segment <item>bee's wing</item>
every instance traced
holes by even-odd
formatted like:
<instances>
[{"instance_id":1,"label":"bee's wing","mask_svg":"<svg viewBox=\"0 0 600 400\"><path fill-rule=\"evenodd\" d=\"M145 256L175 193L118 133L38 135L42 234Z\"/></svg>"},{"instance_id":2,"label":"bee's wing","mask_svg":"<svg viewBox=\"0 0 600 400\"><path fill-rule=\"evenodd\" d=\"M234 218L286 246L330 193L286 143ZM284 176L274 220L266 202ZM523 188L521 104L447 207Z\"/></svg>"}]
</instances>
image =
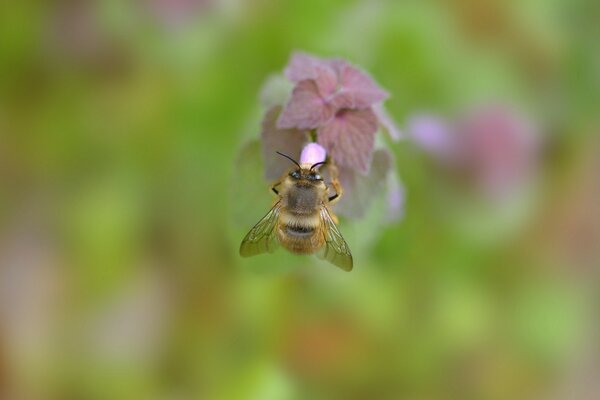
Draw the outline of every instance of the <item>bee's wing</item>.
<instances>
[{"instance_id":1,"label":"bee's wing","mask_svg":"<svg viewBox=\"0 0 600 400\"><path fill-rule=\"evenodd\" d=\"M276 235L276 227L281 207L281 203L277 202L271 209L249 232L243 240L240 246L240 255L244 257L248 257L267 252L271 253L275 251L279 244Z\"/></svg>"},{"instance_id":2,"label":"bee's wing","mask_svg":"<svg viewBox=\"0 0 600 400\"><path fill-rule=\"evenodd\" d=\"M326 207L321 207L320 214L322 222L322 229L325 239L325 246L318 252L318 257L324 259L337 266L347 271L353 270L353 259L349 248L328 211Z\"/></svg>"}]
</instances>

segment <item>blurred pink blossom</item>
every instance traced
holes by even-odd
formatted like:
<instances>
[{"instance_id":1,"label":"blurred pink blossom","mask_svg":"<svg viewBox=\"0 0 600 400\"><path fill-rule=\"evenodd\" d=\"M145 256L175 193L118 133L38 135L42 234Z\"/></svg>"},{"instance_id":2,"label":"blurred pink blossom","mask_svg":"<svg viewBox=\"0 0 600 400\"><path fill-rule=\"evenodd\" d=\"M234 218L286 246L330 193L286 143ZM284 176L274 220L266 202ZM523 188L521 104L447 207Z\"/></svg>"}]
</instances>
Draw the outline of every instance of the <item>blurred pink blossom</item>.
<instances>
[{"instance_id":1,"label":"blurred pink blossom","mask_svg":"<svg viewBox=\"0 0 600 400\"><path fill-rule=\"evenodd\" d=\"M393 220L398 220L402 219L404 211L405 199L405 192L404 188L396 175L392 174L388 183L387 204L387 208L386 213L388 217Z\"/></svg>"},{"instance_id":2,"label":"blurred pink blossom","mask_svg":"<svg viewBox=\"0 0 600 400\"><path fill-rule=\"evenodd\" d=\"M412 140L420 147L427 152L441 159L449 159L455 156L456 150L456 141L449 123L440 117L431 114L422 113L411 116L407 123L407 130Z\"/></svg>"},{"instance_id":3,"label":"blurred pink blossom","mask_svg":"<svg viewBox=\"0 0 600 400\"><path fill-rule=\"evenodd\" d=\"M214 0L144 0L148 9L165 27L175 29L183 27L191 22L196 17L209 9L213 4Z\"/></svg>"},{"instance_id":4,"label":"blurred pink blossom","mask_svg":"<svg viewBox=\"0 0 600 400\"><path fill-rule=\"evenodd\" d=\"M453 122L448 122L442 118L431 114L418 114L409 119L408 128L409 135L415 143L439 162L462 173L484 194L494 197L508 195L528 181L535 172L539 157L541 139L534 123L523 114L506 105L486 105L475 109L461 118Z\"/></svg>"},{"instance_id":5,"label":"blurred pink blossom","mask_svg":"<svg viewBox=\"0 0 600 400\"><path fill-rule=\"evenodd\" d=\"M524 116L508 107L498 106L487 106L476 110L461 121L459 128L464 137L463 158L465 163L471 167L475 178L484 191L492 195L500 195L508 192L524 183L535 171L538 160L540 144L539 133L532 122Z\"/></svg>"}]
</instances>

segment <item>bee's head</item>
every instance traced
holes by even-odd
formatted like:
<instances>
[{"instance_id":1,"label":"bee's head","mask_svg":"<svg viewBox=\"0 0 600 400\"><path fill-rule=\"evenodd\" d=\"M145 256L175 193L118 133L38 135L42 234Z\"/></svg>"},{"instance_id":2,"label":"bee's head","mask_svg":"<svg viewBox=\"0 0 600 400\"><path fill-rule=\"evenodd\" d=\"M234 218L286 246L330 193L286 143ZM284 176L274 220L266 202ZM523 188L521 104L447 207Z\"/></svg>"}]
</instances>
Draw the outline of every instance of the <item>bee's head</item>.
<instances>
[{"instance_id":1,"label":"bee's head","mask_svg":"<svg viewBox=\"0 0 600 400\"><path fill-rule=\"evenodd\" d=\"M296 181L305 180L313 182L322 181L324 180L319 173L314 169L326 163L325 161L314 164L308 168L303 168L297 161L290 157L282 153L278 152L276 153L288 159L294 163L298 168L291 171L288 175L292 180Z\"/></svg>"},{"instance_id":2,"label":"bee's head","mask_svg":"<svg viewBox=\"0 0 600 400\"><path fill-rule=\"evenodd\" d=\"M291 171L288 175L292 180L297 181L303 180L314 181L322 181L323 179L319 173L311 169L305 168L300 168Z\"/></svg>"}]
</instances>

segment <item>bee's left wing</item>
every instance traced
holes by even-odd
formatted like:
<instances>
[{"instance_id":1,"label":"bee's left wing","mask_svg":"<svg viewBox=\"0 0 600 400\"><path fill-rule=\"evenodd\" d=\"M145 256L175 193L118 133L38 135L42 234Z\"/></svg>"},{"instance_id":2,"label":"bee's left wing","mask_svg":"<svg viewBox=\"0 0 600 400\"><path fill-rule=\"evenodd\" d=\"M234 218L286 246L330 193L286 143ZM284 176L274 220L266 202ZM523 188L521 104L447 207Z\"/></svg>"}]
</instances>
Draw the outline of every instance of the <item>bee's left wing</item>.
<instances>
[{"instance_id":1,"label":"bee's left wing","mask_svg":"<svg viewBox=\"0 0 600 400\"><path fill-rule=\"evenodd\" d=\"M353 270L353 259L349 248L326 207L322 206L320 211L320 215L322 222L322 229L325 239L325 244L318 254L318 257L324 259L337 266L347 271Z\"/></svg>"},{"instance_id":2,"label":"bee's left wing","mask_svg":"<svg viewBox=\"0 0 600 400\"><path fill-rule=\"evenodd\" d=\"M275 251L279 244L276 235L276 227L281 207L281 202L277 202L271 209L250 231L243 240L240 246L240 255L244 257L248 257L267 252L271 253Z\"/></svg>"}]
</instances>

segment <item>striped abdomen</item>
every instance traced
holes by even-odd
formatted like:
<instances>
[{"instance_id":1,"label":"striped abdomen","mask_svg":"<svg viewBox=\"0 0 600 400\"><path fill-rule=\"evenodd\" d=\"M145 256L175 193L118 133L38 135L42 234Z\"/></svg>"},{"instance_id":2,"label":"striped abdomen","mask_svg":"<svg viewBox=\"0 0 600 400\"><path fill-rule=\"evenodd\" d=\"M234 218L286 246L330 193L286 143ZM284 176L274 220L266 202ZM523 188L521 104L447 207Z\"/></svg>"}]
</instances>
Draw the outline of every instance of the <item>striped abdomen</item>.
<instances>
[{"instance_id":1,"label":"striped abdomen","mask_svg":"<svg viewBox=\"0 0 600 400\"><path fill-rule=\"evenodd\" d=\"M310 254L319 250L322 246L324 242L324 238L321 229L321 223L318 211L308 214L296 214L286 210L282 210L280 216L277 231L279 241L283 247L292 252L300 254Z\"/></svg>"}]
</instances>

